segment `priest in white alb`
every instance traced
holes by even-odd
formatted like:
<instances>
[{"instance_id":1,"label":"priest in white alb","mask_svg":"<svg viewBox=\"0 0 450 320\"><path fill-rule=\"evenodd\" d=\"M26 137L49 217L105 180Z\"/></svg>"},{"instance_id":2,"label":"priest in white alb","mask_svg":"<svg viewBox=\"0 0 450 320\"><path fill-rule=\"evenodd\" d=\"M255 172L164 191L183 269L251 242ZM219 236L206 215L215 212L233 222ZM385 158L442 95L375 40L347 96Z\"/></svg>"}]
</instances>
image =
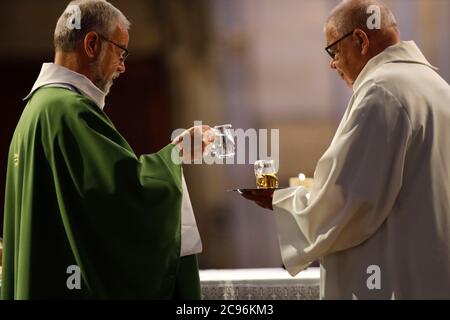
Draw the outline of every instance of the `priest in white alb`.
<instances>
[{"instance_id":1,"label":"priest in white alb","mask_svg":"<svg viewBox=\"0 0 450 320\"><path fill-rule=\"evenodd\" d=\"M290 274L294 275L306 268L312 262L319 259L321 266L321 299L450 299L450 86L436 71L413 41L402 41L392 13L383 3L373 0L353 0L340 3L331 13L326 24L327 51L332 59L330 65L353 90L353 94L332 142L317 164L311 193L302 187L277 190L269 197L248 196L265 208L273 208L278 228L280 248L284 264ZM380 28L368 29L369 7L376 5L380 10Z\"/></svg>"}]
</instances>

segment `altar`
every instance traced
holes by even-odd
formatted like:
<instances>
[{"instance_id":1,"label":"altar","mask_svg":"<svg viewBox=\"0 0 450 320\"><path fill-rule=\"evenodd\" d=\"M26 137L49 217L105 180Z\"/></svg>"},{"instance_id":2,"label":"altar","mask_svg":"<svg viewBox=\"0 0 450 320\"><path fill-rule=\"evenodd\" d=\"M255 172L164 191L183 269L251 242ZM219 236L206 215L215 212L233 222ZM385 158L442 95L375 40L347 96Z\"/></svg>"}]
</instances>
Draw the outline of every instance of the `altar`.
<instances>
[{"instance_id":1,"label":"altar","mask_svg":"<svg viewBox=\"0 0 450 320\"><path fill-rule=\"evenodd\" d=\"M295 277L290 276L288 272L282 268L256 268L252 269L222 269L200 270L200 277L203 300L319 300L320 268L309 268L301 272Z\"/></svg>"}]
</instances>

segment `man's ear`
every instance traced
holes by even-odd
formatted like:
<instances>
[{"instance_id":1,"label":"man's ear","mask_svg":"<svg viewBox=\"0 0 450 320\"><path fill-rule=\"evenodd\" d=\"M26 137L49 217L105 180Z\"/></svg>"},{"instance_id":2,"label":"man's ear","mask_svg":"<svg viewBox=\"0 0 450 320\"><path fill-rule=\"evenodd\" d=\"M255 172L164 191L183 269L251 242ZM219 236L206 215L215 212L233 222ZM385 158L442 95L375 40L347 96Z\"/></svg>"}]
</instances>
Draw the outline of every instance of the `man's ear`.
<instances>
[{"instance_id":1,"label":"man's ear","mask_svg":"<svg viewBox=\"0 0 450 320\"><path fill-rule=\"evenodd\" d=\"M95 59L95 57L97 57L101 50L101 40L96 32L92 32L87 33L84 39L83 44L83 48L85 53L87 57L91 59Z\"/></svg>"},{"instance_id":2,"label":"man's ear","mask_svg":"<svg viewBox=\"0 0 450 320\"><path fill-rule=\"evenodd\" d=\"M354 33L354 35L358 44L359 47L360 45L360 50L362 55L366 55L369 49L370 42L368 37L366 33L361 29L356 29Z\"/></svg>"}]
</instances>

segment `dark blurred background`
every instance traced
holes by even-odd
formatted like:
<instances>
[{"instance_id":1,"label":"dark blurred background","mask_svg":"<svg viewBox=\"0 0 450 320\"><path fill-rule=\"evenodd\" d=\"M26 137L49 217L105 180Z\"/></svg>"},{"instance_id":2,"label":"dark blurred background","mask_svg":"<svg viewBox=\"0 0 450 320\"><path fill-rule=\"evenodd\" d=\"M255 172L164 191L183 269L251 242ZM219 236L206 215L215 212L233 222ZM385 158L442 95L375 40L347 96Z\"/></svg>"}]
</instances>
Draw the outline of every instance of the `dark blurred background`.
<instances>
[{"instance_id":1,"label":"dark blurred background","mask_svg":"<svg viewBox=\"0 0 450 320\"><path fill-rule=\"evenodd\" d=\"M155 152L168 143L173 129L191 127L196 119L211 125L231 123L234 128L280 129L279 174L281 186L287 186L289 179L302 172L309 176L313 174L315 164L330 142L352 93L329 68L329 60L323 48L325 44L323 32L324 22L329 12L339 1L332 0L111 0L132 22L129 47L131 54L126 63L126 73L116 81L106 103L105 111L138 154ZM273 216L225 189L255 185L252 164L240 165L193 165L185 167L185 174L204 247L200 260L200 268L272 267L281 265ZM53 32L58 18L69 2L58 0L18 0L3 2L0 14L0 65L3 75L1 82L0 171L0 206L3 210L6 163L10 139L25 104L22 100L30 90L44 62L53 62ZM400 26L403 40L415 40L431 63L438 67L441 75L450 83L450 0L392 0L385 2L392 8Z\"/></svg>"}]
</instances>

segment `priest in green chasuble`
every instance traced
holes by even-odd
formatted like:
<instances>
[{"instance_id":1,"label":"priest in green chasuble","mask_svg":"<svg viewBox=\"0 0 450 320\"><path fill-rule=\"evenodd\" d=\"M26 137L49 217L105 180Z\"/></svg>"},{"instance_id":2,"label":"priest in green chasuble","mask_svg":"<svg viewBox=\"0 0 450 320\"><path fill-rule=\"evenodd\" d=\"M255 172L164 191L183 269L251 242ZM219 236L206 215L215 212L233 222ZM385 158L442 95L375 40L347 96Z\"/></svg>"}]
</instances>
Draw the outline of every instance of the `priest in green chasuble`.
<instances>
[{"instance_id":1,"label":"priest in green chasuble","mask_svg":"<svg viewBox=\"0 0 450 320\"><path fill-rule=\"evenodd\" d=\"M199 299L201 295L196 254L202 251L201 241L179 161L173 161L173 155L178 155L179 138L155 154L137 156L103 111L106 96L113 82L125 69L130 23L121 12L105 0L72 1L57 22L54 38L56 54L54 63L44 63L38 78L26 99L27 103L15 131L9 151L5 200L2 299ZM185 138L210 130L208 126L189 129ZM204 147L211 142L205 139Z\"/></svg>"}]
</instances>

